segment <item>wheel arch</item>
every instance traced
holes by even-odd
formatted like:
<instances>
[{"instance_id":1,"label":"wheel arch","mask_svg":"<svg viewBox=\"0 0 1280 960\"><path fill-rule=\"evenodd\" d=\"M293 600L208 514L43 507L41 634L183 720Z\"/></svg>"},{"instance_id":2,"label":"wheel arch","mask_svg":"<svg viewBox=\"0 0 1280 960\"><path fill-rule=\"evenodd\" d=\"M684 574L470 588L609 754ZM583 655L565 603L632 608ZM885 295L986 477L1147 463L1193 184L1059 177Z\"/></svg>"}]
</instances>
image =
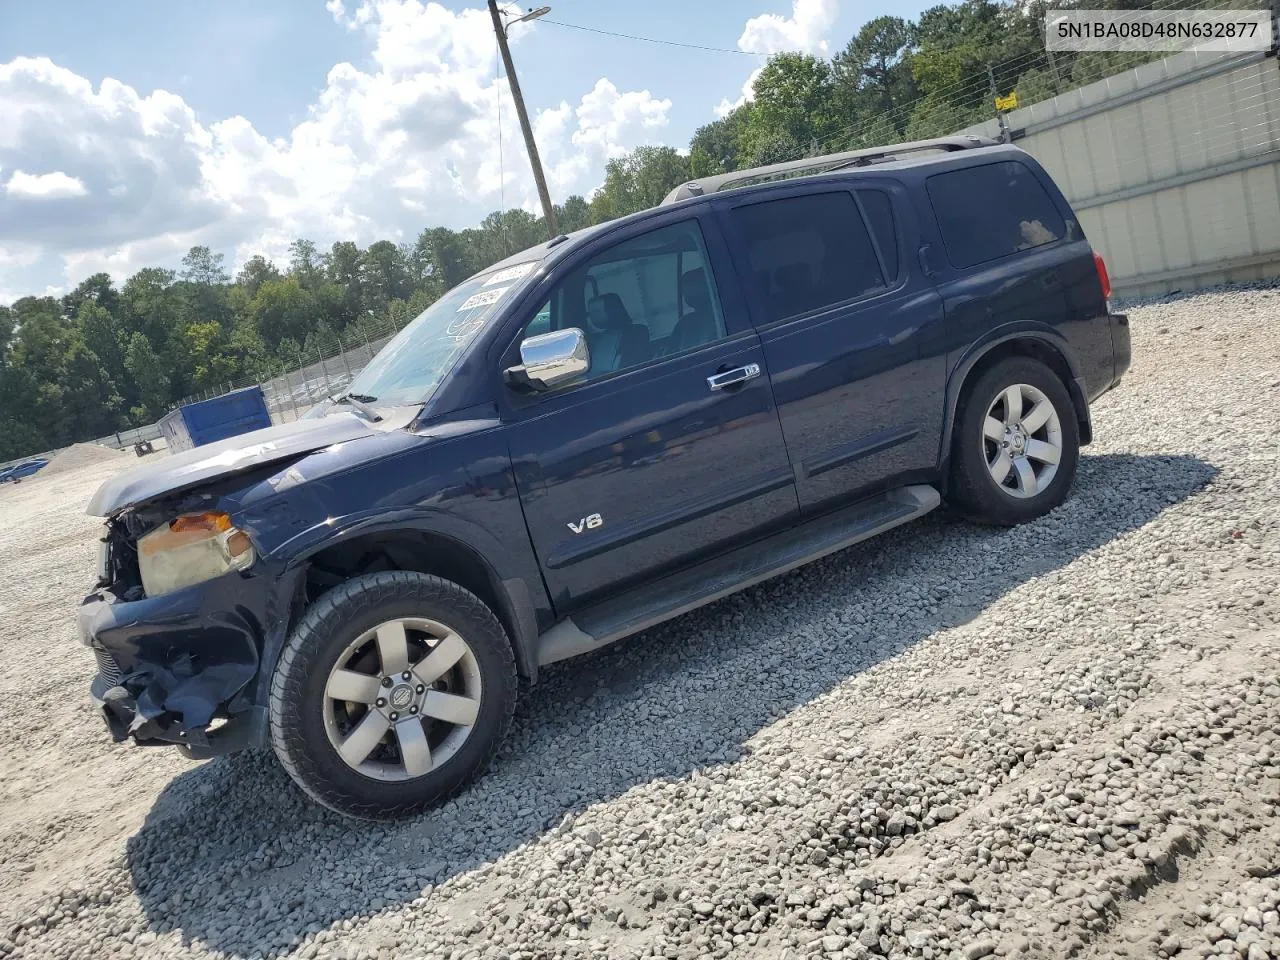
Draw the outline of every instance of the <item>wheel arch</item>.
<instances>
[{"instance_id":1,"label":"wheel arch","mask_svg":"<svg viewBox=\"0 0 1280 960\"><path fill-rule=\"evenodd\" d=\"M538 633L532 597L522 577L504 579L482 553L461 539L433 529L414 527L388 527L346 536L339 534L318 545L297 563L304 574L300 586L305 602L295 605L290 624L290 632L305 607L322 592L361 574L383 570L405 570L432 575L454 582L475 595L491 609L508 635L520 676L532 682L537 678L536 642Z\"/></svg>"},{"instance_id":2,"label":"wheel arch","mask_svg":"<svg viewBox=\"0 0 1280 960\"><path fill-rule=\"evenodd\" d=\"M944 478L948 475L953 443L954 424L967 389L987 370L1002 360L1011 357L1027 357L1044 363L1061 379L1071 398L1079 428L1081 446L1092 442L1092 430L1089 406L1079 371L1079 366L1066 342L1049 332L1037 330L1021 330L1007 333L974 346L960 361L950 375L946 395L946 408L939 460L941 473Z\"/></svg>"}]
</instances>

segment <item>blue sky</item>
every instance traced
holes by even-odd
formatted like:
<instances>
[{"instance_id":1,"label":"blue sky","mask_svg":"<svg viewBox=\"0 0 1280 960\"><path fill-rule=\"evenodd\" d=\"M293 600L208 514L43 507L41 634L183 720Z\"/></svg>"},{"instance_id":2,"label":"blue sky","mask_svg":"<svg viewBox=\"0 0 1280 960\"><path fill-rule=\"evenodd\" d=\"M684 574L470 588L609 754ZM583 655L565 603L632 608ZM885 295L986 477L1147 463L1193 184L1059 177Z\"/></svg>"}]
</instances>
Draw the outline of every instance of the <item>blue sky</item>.
<instances>
[{"instance_id":1,"label":"blue sky","mask_svg":"<svg viewBox=\"0 0 1280 960\"><path fill-rule=\"evenodd\" d=\"M336 239L410 239L427 224L470 225L501 203L533 206L533 195L506 86L494 81L495 48L481 3L426 4L416 0L227 0L214 4L148 0L62 0L0 6L0 300L65 287L100 268L122 277L144 265L175 263L193 242L208 243L235 263L258 251L280 258L292 236L307 235L324 246ZM835 54L867 19L886 12L913 17L924 4L858 0L649 0L644 4L557 0L548 19L741 51L715 54L589 34L546 23L513 26L514 54L557 199L598 186L607 158L646 142L684 147L696 127L715 118L717 106L736 101L765 54L786 49ZM505 164L496 164L497 110L501 99Z\"/></svg>"}]
</instances>

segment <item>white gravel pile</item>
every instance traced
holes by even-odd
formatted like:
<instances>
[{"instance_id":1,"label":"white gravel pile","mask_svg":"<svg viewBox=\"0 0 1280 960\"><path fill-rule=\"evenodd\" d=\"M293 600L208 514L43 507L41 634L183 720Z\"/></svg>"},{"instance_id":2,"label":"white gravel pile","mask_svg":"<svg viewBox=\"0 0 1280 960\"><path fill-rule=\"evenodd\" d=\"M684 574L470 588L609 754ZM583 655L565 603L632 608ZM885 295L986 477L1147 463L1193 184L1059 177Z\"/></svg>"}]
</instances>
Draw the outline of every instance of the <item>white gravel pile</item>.
<instances>
[{"instance_id":1,"label":"white gravel pile","mask_svg":"<svg viewBox=\"0 0 1280 960\"><path fill-rule=\"evenodd\" d=\"M78 470L88 466L120 461L128 455L124 452L92 443L80 443L71 446L52 457L47 467L40 472L47 477Z\"/></svg>"},{"instance_id":2,"label":"white gravel pile","mask_svg":"<svg viewBox=\"0 0 1280 960\"><path fill-rule=\"evenodd\" d=\"M112 746L84 699L91 663L75 646L70 613L88 577L92 545L60 539L50 546L18 498L1 504L0 574L14 579L16 616L0 624L0 728L9 732L1 768L0 956L45 957L603 958L652 957L1268 957L1280 956L1280 510L1280 290L1263 288L1220 292L1133 308L1135 367L1120 389L1095 407L1095 433L1072 498L1050 517L1010 532L978 528L938 515L672 622L591 658L554 667L523 703L496 769L455 801L414 821L386 826L348 822L306 803L267 754L192 765L167 752ZM93 523L67 519L86 542Z\"/></svg>"}]
</instances>

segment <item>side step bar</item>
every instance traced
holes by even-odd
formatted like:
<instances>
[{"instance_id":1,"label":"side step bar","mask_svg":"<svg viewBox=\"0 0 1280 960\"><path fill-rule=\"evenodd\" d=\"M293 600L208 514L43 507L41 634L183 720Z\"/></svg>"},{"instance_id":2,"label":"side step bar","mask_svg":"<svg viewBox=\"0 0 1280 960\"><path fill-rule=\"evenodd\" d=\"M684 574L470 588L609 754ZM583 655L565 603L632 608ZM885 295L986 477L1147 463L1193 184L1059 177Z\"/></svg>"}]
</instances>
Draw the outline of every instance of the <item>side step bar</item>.
<instances>
[{"instance_id":1,"label":"side step bar","mask_svg":"<svg viewBox=\"0 0 1280 960\"><path fill-rule=\"evenodd\" d=\"M760 542L748 544L693 568L675 573L583 610L551 627L538 641L538 664L545 665L593 651L630 635L879 534L924 515L940 505L939 491L928 485L914 485L864 500L831 514L815 517Z\"/></svg>"}]
</instances>

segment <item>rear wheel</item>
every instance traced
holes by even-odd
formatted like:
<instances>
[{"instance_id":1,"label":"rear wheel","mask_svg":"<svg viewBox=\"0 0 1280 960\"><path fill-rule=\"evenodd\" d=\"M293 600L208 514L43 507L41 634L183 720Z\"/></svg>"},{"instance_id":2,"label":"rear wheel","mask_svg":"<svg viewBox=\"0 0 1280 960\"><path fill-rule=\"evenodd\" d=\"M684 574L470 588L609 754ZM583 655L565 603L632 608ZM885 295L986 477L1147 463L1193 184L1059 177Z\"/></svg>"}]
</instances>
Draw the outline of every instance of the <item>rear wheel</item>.
<instances>
[{"instance_id":1,"label":"rear wheel","mask_svg":"<svg viewBox=\"0 0 1280 960\"><path fill-rule=\"evenodd\" d=\"M1079 456L1079 429L1075 409L1065 385L1051 369L1034 359L1015 357L999 361L967 389L958 411L953 440L951 499L976 520L996 525L1014 525L1042 516L1064 501L1074 478Z\"/></svg>"},{"instance_id":2,"label":"rear wheel","mask_svg":"<svg viewBox=\"0 0 1280 960\"><path fill-rule=\"evenodd\" d=\"M410 814L450 797L488 764L504 734L515 704L516 682L513 656L506 635L492 612L478 598L451 582L416 572L383 572L355 578L323 595L304 615L285 648L273 679L270 709L272 746L292 778L315 800L344 814L383 819Z\"/></svg>"}]
</instances>

